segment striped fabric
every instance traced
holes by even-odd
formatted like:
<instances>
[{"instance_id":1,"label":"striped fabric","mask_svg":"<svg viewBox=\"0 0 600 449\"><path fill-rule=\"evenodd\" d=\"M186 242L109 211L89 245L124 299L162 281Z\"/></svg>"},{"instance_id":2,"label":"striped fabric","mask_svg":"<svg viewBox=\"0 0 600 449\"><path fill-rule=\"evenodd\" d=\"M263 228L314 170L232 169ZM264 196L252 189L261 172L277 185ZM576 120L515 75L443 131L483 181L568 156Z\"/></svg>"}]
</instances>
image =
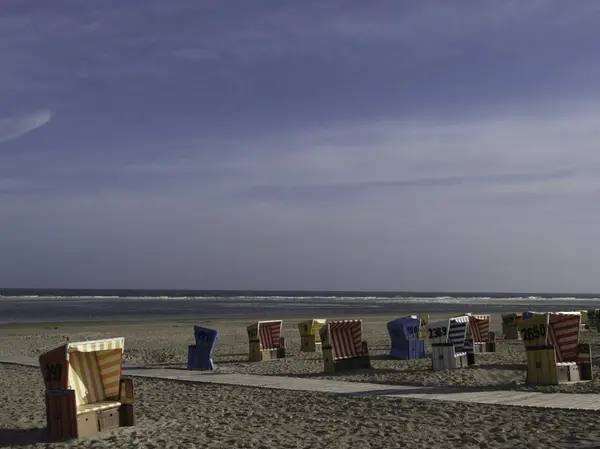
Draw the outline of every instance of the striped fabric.
<instances>
[{"instance_id":1,"label":"striped fabric","mask_svg":"<svg viewBox=\"0 0 600 449\"><path fill-rule=\"evenodd\" d=\"M469 315L469 327L474 344L475 343L486 343L489 341L490 315Z\"/></svg>"},{"instance_id":2,"label":"striped fabric","mask_svg":"<svg viewBox=\"0 0 600 449\"><path fill-rule=\"evenodd\" d=\"M75 390L75 399L78 410L83 410L82 406L107 402L118 398L120 380L122 372L122 358L124 343L124 338L111 339L76 343L69 343L66 348L69 365L68 388ZM110 407L110 405L98 405L101 409Z\"/></svg>"},{"instance_id":3,"label":"striped fabric","mask_svg":"<svg viewBox=\"0 0 600 449\"><path fill-rule=\"evenodd\" d=\"M259 331L259 336L261 347L261 349L265 350L276 349L280 347L280 341L281 333L282 321L267 321L258 323Z\"/></svg>"},{"instance_id":4,"label":"striped fabric","mask_svg":"<svg viewBox=\"0 0 600 449\"><path fill-rule=\"evenodd\" d=\"M98 411L107 409L120 406L122 404L116 401L103 401L98 403L90 404L85 404L77 407L77 415L81 414L94 411Z\"/></svg>"},{"instance_id":5,"label":"striped fabric","mask_svg":"<svg viewBox=\"0 0 600 449\"><path fill-rule=\"evenodd\" d=\"M469 316L463 316L457 317L450 318L449 322L448 341L454 344L455 349L455 353L460 353L465 352L465 342L467 327L469 323Z\"/></svg>"},{"instance_id":6,"label":"striped fabric","mask_svg":"<svg viewBox=\"0 0 600 449\"><path fill-rule=\"evenodd\" d=\"M581 316L579 312L566 312L562 313L549 313L549 337L550 343L554 345L556 349L556 354L557 362L573 362L577 360L578 354L579 337Z\"/></svg>"},{"instance_id":7,"label":"striped fabric","mask_svg":"<svg viewBox=\"0 0 600 449\"><path fill-rule=\"evenodd\" d=\"M324 345L331 345L335 360L345 359L359 357L363 355L362 350L362 320L340 320L338 321L328 321L326 325L321 329L321 338Z\"/></svg>"},{"instance_id":8,"label":"striped fabric","mask_svg":"<svg viewBox=\"0 0 600 449\"><path fill-rule=\"evenodd\" d=\"M67 353L78 352L94 352L98 351L115 349L119 349L123 350L124 346L124 338L110 338L112 339L107 339L91 341L72 343L67 344Z\"/></svg>"},{"instance_id":9,"label":"striped fabric","mask_svg":"<svg viewBox=\"0 0 600 449\"><path fill-rule=\"evenodd\" d=\"M98 402L104 400L104 391L100 372L95 353L91 352L74 352L70 354L70 367L69 378L70 388L75 389L76 406Z\"/></svg>"}]
</instances>

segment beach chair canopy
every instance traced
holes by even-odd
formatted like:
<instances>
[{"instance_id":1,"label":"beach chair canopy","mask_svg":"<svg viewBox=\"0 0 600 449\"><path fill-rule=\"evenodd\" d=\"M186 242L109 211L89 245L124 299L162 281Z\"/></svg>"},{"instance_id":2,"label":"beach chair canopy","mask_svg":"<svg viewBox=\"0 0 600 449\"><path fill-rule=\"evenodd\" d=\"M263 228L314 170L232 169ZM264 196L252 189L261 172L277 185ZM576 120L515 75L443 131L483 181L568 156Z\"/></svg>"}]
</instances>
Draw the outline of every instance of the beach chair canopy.
<instances>
[{"instance_id":1,"label":"beach chair canopy","mask_svg":"<svg viewBox=\"0 0 600 449\"><path fill-rule=\"evenodd\" d=\"M387 323L387 328L392 342L392 346L403 346L406 341L420 338L420 321L417 317L413 318L403 317L391 321Z\"/></svg>"},{"instance_id":2,"label":"beach chair canopy","mask_svg":"<svg viewBox=\"0 0 600 449\"><path fill-rule=\"evenodd\" d=\"M465 351L465 342L467 329L469 322L469 316L465 315L465 316L454 317L449 319L448 342L453 343L455 348L455 352L459 353Z\"/></svg>"},{"instance_id":3,"label":"beach chair canopy","mask_svg":"<svg viewBox=\"0 0 600 449\"><path fill-rule=\"evenodd\" d=\"M119 394L119 387L122 371L122 364L124 344L124 338L113 338L101 340L67 343L40 355L40 363L44 376L47 390L67 389L74 390L77 413L81 413L121 405L117 401Z\"/></svg>"},{"instance_id":4,"label":"beach chair canopy","mask_svg":"<svg viewBox=\"0 0 600 449\"><path fill-rule=\"evenodd\" d=\"M326 325L321 328L320 332L321 340L324 346L330 346L333 348L334 356L336 360L363 356L362 343L362 320L332 320L327 322Z\"/></svg>"},{"instance_id":5,"label":"beach chair canopy","mask_svg":"<svg viewBox=\"0 0 600 449\"><path fill-rule=\"evenodd\" d=\"M469 315L469 329L471 337L474 343L489 342L490 322L490 315Z\"/></svg>"},{"instance_id":6,"label":"beach chair canopy","mask_svg":"<svg viewBox=\"0 0 600 449\"><path fill-rule=\"evenodd\" d=\"M219 335L218 331L214 329L198 325L194 325L194 333L195 343L198 347L203 346L209 347L211 353L215 346Z\"/></svg>"},{"instance_id":7,"label":"beach chair canopy","mask_svg":"<svg viewBox=\"0 0 600 449\"><path fill-rule=\"evenodd\" d=\"M261 349L264 350L276 349L280 347L280 343L282 327L282 320L275 320L271 321L260 321L252 324L247 327L248 336L250 341L259 341Z\"/></svg>"},{"instance_id":8,"label":"beach chair canopy","mask_svg":"<svg viewBox=\"0 0 600 449\"><path fill-rule=\"evenodd\" d=\"M581 315L579 312L562 312L560 313L549 313L549 328L548 337L550 344L555 345L557 362L577 362L580 333Z\"/></svg>"},{"instance_id":9,"label":"beach chair canopy","mask_svg":"<svg viewBox=\"0 0 600 449\"><path fill-rule=\"evenodd\" d=\"M311 319L298 323L298 328L301 335L314 336L317 343L321 342L320 337L320 330L326 323L326 319Z\"/></svg>"}]
</instances>

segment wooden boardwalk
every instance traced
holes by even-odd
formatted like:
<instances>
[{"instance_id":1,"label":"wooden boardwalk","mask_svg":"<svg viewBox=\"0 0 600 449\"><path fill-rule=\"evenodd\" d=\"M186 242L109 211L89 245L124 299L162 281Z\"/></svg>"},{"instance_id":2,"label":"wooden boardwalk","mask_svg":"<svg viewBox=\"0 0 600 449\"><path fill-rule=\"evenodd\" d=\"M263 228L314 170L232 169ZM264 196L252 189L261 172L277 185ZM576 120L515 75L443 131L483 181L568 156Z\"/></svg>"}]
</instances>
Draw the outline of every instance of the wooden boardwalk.
<instances>
[{"instance_id":1,"label":"wooden boardwalk","mask_svg":"<svg viewBox=\"0 0 600 449\"><path fill-rule=\"evenodd\" d=\"M234 374L225 374L177 369L156 368L140 366L124 366L123 375L146 378L155 378L179 381L232 385L276 389L317 392L353 396L373 395L394 398L474 403L513 406L582 410L600 410L600 394L545 393L503 390L467 389L388 385L342 381L274 376L265 376ZM28 366L39 367L37 359L24 356L0 357L0 362Z\"/></svg>"}]
</instances>

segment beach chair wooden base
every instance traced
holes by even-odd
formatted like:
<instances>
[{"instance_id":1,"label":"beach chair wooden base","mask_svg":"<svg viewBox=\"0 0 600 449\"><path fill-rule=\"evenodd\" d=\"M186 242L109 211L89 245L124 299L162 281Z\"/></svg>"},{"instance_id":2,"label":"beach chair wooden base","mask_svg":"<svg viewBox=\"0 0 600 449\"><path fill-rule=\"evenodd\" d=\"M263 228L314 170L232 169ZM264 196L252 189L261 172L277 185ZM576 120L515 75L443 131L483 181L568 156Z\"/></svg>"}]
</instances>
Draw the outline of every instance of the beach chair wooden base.
<instances>
[{"instance_id":1,"label":"beach chair wooden base","mask_svg":"<svg viewBox=\"0 0 600 449\"><path fill-rule=\"evenodd\" d=\"M502 330L504 337L505 340L521 340L522 338L518 330L518 328L516 324L503 324L502 326Z\"/></svg>"},{"instance_id":2,"label":"beach chair wooden base","mask_svg":"<svg viewBox=\"0 0 600 449\"><path fill-rule=\"evenodd\" d=\"M472 348L473 348L472 352L478 354L485 353L489 353L496 352L496 344L495 335L492 331L489 334L489 342L472 342Z\"/></svg>"},{"instance_id":3,"label":"beach chair wooden base","mask_svg":"<svg viewBox=\"0 0 600 449\"><path fill-rule=\"evenodd\" d=\"M322 346L321 342L316 342L316 335L301 335L301 343L300 352L315 352L320 351Z\"/></svg>"},{"instance_id":4,"label":"beach chair wooden base","mask_svg":"<svg viewBox=\"0 0 600 449\"><path fill-rule=\"evenodd\" d=\"M592 380L592 365L588 362L579 363L575 362L557 362L556 358L556 354L554 346L545 346L539 347L527 348L526 352L527 356L527 372L526 383L538 385L556 385L575 382ZM580 354L589 354L591 359L591 352L587 343L583 343L579 345L580 349Z\"/></svg>"},{"instance_id":5,"label":"beach chair wooden base","mask_svg":"<svg viewBox=\"0 0 600 449\"><path fill-rule=\"evenodd\" d=\"M464 368L475 363L475 357L473 353L462 352L460 353L455 353L454 343L438 343L436 344L432 344L432 371L438 371L452 369Z\"/></svg>"},{"instance_id":6,"label":"beach chair wooden base","mask_svg":"<svg viewBox=\"0 0 600 449\"><path fill-rule=\"evenodd\" d=\"M266 361L280 359L286 357L285 345L285 341L284 337L280 337L280 348L270 349L261 349L260 342L256 341L251 341L249 344L249 361L253 362L256 361Z\"/></svg>"},{"instance_id":7,"label":"beach chair wooden base","mask_svg":"<svg viewBox=\"0 0 600 449\"><path fill-rule=\"evenodd\" d=\"M136 425L134 405L132 404L125 404L120 406L119 413L119 426L124 427L130 427Z\"/></svg>"},{"instance_id":8,"label":"beach chair wooden base","mask_svg":"<svg viewBox=\"0 0 600 449\"><path fill-rule=\"evenodd\" d=\"M323 346L322 350L324 363L324 371L329 374L357 369L370 369L371 365L367 342L363 340L362 345L362 356L335 360L333 348L330 346Z\"/></svg>"}]
</instances>

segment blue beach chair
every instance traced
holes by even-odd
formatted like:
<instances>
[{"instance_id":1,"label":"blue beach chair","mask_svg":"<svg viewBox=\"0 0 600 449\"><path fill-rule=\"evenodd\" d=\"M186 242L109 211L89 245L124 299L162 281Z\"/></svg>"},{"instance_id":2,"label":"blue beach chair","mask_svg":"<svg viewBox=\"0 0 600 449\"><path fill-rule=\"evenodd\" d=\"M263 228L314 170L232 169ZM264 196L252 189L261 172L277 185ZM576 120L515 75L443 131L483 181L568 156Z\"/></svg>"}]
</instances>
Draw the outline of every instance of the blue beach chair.
<instances>
[{"instance_id":1,"label":"blue beach chair","mask_svg":"<svg viewBox=\"0 0 600 449\"><path fill-rule=\"evenodd\" d=\"M212 356L219 333L217 330L201 326L194 325L194 335L196 344L188 346L188 369L195 370L214 370L214 366Z\"/></svg>"},{"instance_id":2,"label":"blue beach chair","mask_svg":"<svg viewBox=\"0 0 600 449\"><path fill-rule=\"evenodd\" d=\"M403 359L419 359L425 357L425 340L420 337L420 326L421 322L419 318L405 317L388 322L387 326L391 341L391 349L390 356L394 358Z\"/></svg>"}]
</instances>

